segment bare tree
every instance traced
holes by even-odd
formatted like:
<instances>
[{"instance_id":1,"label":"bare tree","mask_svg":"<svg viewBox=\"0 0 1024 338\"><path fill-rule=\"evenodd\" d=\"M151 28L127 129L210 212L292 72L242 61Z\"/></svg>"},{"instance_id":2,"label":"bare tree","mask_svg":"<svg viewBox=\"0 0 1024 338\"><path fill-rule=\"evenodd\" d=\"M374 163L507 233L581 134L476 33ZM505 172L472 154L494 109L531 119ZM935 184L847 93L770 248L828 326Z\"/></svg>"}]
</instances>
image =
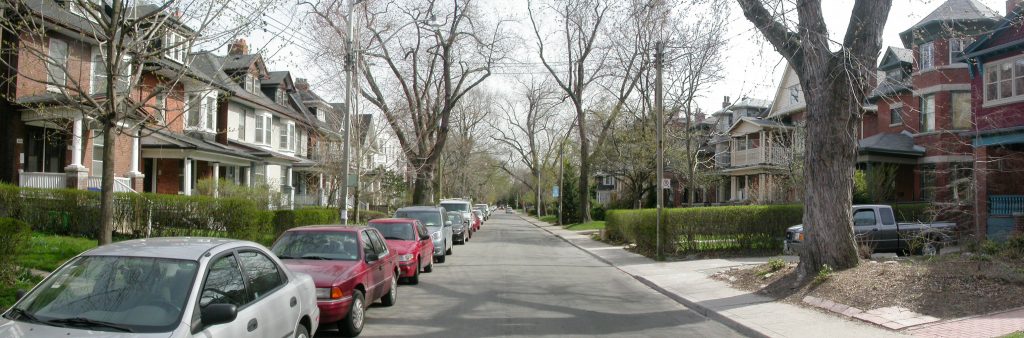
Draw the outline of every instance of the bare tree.
<instances>
[{"instance_id":1,"label":"bare tree","mask_svg":"<svg viewBox=\"0 0 1024 338\"><path fill-rule=\"evenodd\" d=\"M5 66L13 70L23 86L44 85L51 100L75 112L76 117L98 124L102 135L112 144L103 147L100 213L101 217L97 237L99 244L106 244L112 241L114 188L115 136L141 137L139 130L162 130L176 120L167 118L166 97L171 95L184 97L182 81L194 75L187 69L190 62L188 51L192 45L215 47L255 25L257 16L264 12L270 4L267 0L247 4L244 9L238 9L229 2L213 2L198 0L171 0L146 3L126 0L96 1L87 0L49 1L12 1L5 1L5 15L0 20L0 28L7 34L19 37L15 46L4 42L4 53L16 54L17 58L0 58ZM66 26L77 32L70 40L51 48L48 43L56 32L63 32ZM78 128L85 132L88 127L83 123ZM37 66L45 66L45 72L38 72ZM237 20L223 20L226 16Z\"/></svg>"},{"instance_id":2,"label":"bare tree","mask_svg":"<svg viewBox=\"0 0 1024 338\"><path fill-rule=\"evenodd\" d=\"M852 232L851 216L852 180L858 139L855 130L861 120L866 94L871 90L877 57L881 48L881 36L892 2L891 0L856 0L844 38L836 52L830 49L837 44L829 40L828 33L822 14L820 0L798 0L795 5L797 21L795 32L788 21L784 7L773 1L773 13L761 0L737 0L747 18L792 66L798 75L804 93L812 92L817 95L804 95L807 103L807 131L805 161L805 204L803 222L807 236L805 248L800 253L799 279L802 280L827 265L833 269L840 270L856 266L859 260Z\"/></svg>"},{"instance_id":3,"label":"bare tree","mask_svg":"<svg viewBox=\"0 0 1024 338\"><path fill-rule=\"evenodd\" d=\"M504 118L491 125L494 132L491 138L502 145L509 151L509 159L500 168L516 180L521 182L534 192L538 216L542 215L543 196L541 175L544 168L550 166L557 155L556 139L563 133L555 120L558 116L558 108L561 103L561 99L557 89L547 83L533 79L519 83L519 92L513 97L507 97L500 108ZM517 164L521 164L527 168L529 172L526 176L516 170Z\"/></svg>"}]
</instances>

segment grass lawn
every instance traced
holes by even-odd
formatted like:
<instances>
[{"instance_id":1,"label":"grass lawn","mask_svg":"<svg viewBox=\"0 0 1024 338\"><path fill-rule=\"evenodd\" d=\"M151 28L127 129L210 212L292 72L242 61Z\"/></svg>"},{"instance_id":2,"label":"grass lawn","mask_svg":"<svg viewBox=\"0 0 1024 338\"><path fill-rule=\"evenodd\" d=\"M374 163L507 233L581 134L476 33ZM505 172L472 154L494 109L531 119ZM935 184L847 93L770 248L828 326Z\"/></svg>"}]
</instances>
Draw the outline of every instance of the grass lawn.
<instances>
[{"instance_id":1,"label":"grass lawn","mask_svg":"<svg viewBox=\"0 0 1024 338\"><path fill-rule=\"evenodd\" d=\"M23 273L13 286L5 285L0 285L0 312L4 311L14 303L17 291L22 290L28 291L37 283L42 280L42 278L33 276L27 273Z\"/></svg>"},{"instance_id":2,"label":"grass lawn","mask_svg":"<svg viewBox=\"0 0 1024 338\"><path fill-rule=\"evenodd\" d=\"M1024 338L1024 331L1020 331L1020 332L1013 333L1002 337L1003 338Z\"/></svg>"},{"instance_id":3,"label":"grass lawn","mask_svg":"<svg viewBox=\"0 0 1024 338\"><path fill-rule=\"evenodd\" d=\"M550 224L554 224L557 223L558 219L557 215L545 215L547 216L540 217L539 220L546 222Z\"/></svg>"},{"instance_id":4,"label":"grass lawn","mask_svg":"<svg viewBox=\"0 0 1024 338\"><path fill-rule=\"evenodd\" d=\"M50 235L39 233L33 233L31 240L27 249L20 257L16 258L16 264L23 267L47 271L52 271L65 261L84 251L95 247L98 243L94 239L64 236Z\"/></svg>"},{"instance_id":5,"label":"grass lawn","mask_svg":"<svg viewBox=\"0 0 1024 338\"><path fill-rule=\"evenodd\" d=\"M584 230L590 230L605 229L605 221L590 221L592 222L583 223L571 224L565 228L571 230L577 231Z\"/></svg>"}]
</instances>

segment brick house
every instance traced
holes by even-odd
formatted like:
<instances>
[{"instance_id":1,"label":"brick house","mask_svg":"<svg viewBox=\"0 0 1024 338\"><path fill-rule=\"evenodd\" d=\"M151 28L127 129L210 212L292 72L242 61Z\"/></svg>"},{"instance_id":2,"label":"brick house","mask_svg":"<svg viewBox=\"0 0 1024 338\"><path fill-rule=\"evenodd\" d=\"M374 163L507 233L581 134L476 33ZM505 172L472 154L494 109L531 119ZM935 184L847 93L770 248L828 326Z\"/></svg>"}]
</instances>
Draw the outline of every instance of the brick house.
<instances>
[{"instance_id":1,"label":"brick house","mask_svg":"<svg viewBox=\"0 0 1024 338\"><path fill-rule=\"evenodd\" d=\"M971 89L974 94L971 104L973 112L972 129L961 134L969 140L973 148L975 193L974 197L976 230L979 237L987 237L991 239L1005 239L1012 231L1015 225L1021 226L1024 209L1024 185L1020 184L1024 177L1024 84L1020 79L1024 77L1024 25L1020 22L1024 16L1024 8L1019 0L1007 1L1007 14L989 34L982 36L964 50L965 58L970 66L969 71Z\"/></svg>"},{"instance_id":2,"label":"brick house","mask_svg":"<svg viewBox=\"0 0 1024 338\"><path fill-rule=\"evenodd\" d=\"M278 206L293 206L297 187L308 204L324 204L323 185L314 156L315 141L327 132L326 116L336 114L334 105L305 101L288 72L267 70L260 55L248 52L244 39L233 44L225 57L208 52L191 53L187 41L196 33L167 13L160 41L166 51L160 56L140 61L135 86L124 88L133 102L146 101L133 120L118 127L118 133L104 138L96 125L68 102L75 97L56 89L73 86L89 96L107 80L92 69L103 64L97 41L85 33L91 24L83 13L57 1L46 0L26 3L33 16L45 21L45 34L17 34L4 31L4 44L16 44L15 53L4 53L5 72L4 93L0 99L0 127L9 132L0 141L0 181L14 183L24 187L98 189L103 165L115 165L115 191L193 195L199 179L217 178L248 186L265 184L285 197ZM114 164L102 163L102 147L116 147ZM60 66L49 65L30 49L46 56ZM212 180L212 193L216 195L219 180ZM140 11L157 9L141 6Z\"/></svg>"}]
</instances>

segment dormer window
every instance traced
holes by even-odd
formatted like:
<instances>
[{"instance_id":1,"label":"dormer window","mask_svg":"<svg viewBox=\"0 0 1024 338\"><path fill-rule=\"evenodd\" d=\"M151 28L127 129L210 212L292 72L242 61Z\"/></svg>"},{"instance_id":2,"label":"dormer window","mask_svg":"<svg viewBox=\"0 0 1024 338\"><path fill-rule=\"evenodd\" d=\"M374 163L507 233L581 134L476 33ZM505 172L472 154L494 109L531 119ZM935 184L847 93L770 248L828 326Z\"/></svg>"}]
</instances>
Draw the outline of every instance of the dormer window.
<instances>
[{"instance_id":1,"label":"dormer window","mask_svg":"<svg viewBox=\"0 0 1024 338\"><path fill-rule=\"evenodd\" d=\"M187 43L185 37L174 31L169 31L165 36L164 53L166 58L180 63L184 63L184 59L188 52Z\"/></svg>"},{"instance_id":2,"label":"dormer window","mask_svg":"<svg viewBox=\"0 0 1024 338\"><path fill-rule=\"evenodd\" d=\"M949 47L950 51L949 56L949 64L952 64L964 62L962 59L964 49L971 44L975 40L972 38L961 38L957 39L949 39Z\"/></svg>"},{"instance_id":3,"label":"dormer window","mask_svg":"<svg viewBox=\"0 0 1024 338\"><path fill-rule=\"evenodd\" d=\"M799 84L796 84L789 87L789 98L790 104L795 104L801 102L803 98L803 94Z\"/></svg>"},{"instance_id":4,"label":"dormer window","mask_svg":"<svg viewBox=\"0 0 1024 338\"><path fill-rule=\"evenodd\" d=\"M905 75L903 70L901 69L903 68L898 68L890 70L886 71L886 76L889 80L894 81L900 81L904 80Z\"/></svg>"},{"instance_id":5,"label":"dormer window","mask_svg":"<svg viewBox=\"0 0 1024 338\"><path fill-rule=\"evenodd\" d=\"M275 101L280 104L285 105L286 103L286 99L287 93L285 89L284 88L280 88L276 90L276 97Z\"/></svg>"},{"instance_id":6,"label":"dormer window","mask_svg":"<svg viewBox=\"0 0 1024 338\"><path fill-rule=\"evenodd\" d=\"M260 90L259 78L256 76L250 76L251 80L250 88L250 92L254 94L259 94Z\"/></svg>"}]
</instances>

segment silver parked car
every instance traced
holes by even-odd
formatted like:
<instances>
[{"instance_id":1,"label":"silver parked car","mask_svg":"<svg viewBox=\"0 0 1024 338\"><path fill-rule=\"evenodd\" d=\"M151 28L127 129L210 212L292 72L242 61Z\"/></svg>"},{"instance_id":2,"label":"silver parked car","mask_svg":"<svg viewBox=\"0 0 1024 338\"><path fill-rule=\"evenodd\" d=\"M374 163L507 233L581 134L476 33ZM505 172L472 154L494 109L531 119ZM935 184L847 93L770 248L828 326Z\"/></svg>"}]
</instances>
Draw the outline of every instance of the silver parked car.
<instances>
[{"instance_id":1,"label":"silver parked car","mask_svg":"<svg viewBox=\"0 0 1024 338\"><path fill-rule=\"evenodd\" d=\"M434 260L438 263L444 263L446 259L446 255L451 255L454 244L453 223L448 221L446 215L447 211L444 207L424 206L400 207L396 212L394 217L399 218L412 218L418 220L427 227L434 245Z\"/></svg>"},{"instance_id":2,"label":"silver parked car","mask_svg":"<svg viewBox=\"0 0 1024 338\"><path fill-rule=\"evenodd\" d=\"M236 240L204 238L156 238L120 242L92 249L68 261L25 295L0 318L0 337L271 337L311 337L318 327L319 310L316 303L316 290L311 276L290 272L267 248L255 243Z\"/></svg>"}]
</instances>

